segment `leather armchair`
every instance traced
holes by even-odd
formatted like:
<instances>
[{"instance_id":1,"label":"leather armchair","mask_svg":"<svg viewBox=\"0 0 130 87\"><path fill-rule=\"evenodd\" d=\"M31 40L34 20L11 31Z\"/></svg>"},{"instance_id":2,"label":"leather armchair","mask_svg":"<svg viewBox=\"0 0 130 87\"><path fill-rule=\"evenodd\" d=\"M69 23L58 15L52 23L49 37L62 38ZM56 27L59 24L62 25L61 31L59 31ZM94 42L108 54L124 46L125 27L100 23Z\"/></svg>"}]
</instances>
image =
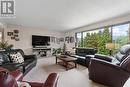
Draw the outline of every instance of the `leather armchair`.
<instances>
[{"instance_id":1,"label":"leather armchair","mask_svg":"<svg viewBox=\"0 0 130 87\"><path fill-rule=\"evenodd\" d=\"M13 75L6 70L2 69L4 70L0 70L0 87L18 87L17 81L16 80ZM28 82L31 86L32 87L57 87L57 86L58 79L59 77L57 73L51 73L48 77L46 81L45 82L45 83L32 82ZM14 71L13 73L18 73L18 71Z\"/></svg>"},{"instance_id":2,"label":"leather armchair","mask_svg":"<svg viewBox=\"0 0 130 87\"><path fill-rule=\"evenodd\" d=\"M113 57L109 57L104 55L95 55L95 58L91 58L90 63L88 70L89 70L89 79L93 80L94 81L110 87L123 87L123 86L129 77L130 75L130 45L124 45L120 50L115 56L115 57L111 58ZM114 58L114 60L112 59Z\"/></svg>"},{"instance_id":3,"label":"leather armchair","mask_svg":"<svg viewBox=\"0 0 130 87\"><path fill-rule=\"evenodd\" d=\"M23 77L23 73L18 69L14 71L10 71L5 68L0 67L0 72L4 71L5 72L9 73L16 79L14 80L21 81L22 81Z\"/></svg>"}]
</instances>

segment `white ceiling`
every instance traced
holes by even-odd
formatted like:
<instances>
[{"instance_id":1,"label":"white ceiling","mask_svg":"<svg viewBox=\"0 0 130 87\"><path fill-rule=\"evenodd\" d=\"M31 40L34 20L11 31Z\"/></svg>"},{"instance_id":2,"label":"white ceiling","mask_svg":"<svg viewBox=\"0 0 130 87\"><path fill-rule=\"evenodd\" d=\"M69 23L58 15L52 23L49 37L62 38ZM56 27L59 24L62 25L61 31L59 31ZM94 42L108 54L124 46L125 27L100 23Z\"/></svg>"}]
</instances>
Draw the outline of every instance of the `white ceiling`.
<instances>
[{"instance_id":1,"label":"white ceiling","mask_svg":"<svg viewBox=\"0 0 130 87\"><path fill-rule=\"evenodd\" d=\"M84 26L93 23L101 21L119 16L130 13L130 0L15 0L16 8L16 18L4 19L5 22L11 24L21 25L27 27L39 28L55 30L63 31L73 29L75 28Z\"/></svg>"}]
</instances>

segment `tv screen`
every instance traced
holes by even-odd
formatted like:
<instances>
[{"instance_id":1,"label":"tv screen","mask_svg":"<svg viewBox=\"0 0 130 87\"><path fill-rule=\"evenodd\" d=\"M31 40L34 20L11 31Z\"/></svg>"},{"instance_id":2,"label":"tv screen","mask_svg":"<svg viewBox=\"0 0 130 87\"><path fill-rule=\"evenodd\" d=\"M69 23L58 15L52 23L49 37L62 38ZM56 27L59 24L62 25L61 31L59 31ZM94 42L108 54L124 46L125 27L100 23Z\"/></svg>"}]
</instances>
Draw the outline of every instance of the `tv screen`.
<instances>
[{"instance_id":1,"label":"tv screen","mask_svg":"<svg viewBox=\"0 0 130 87\"><path fill-rule=\"evenodd\" d=\"M42 45L46 46L50 45L50 37L48 36L42 36L32 35L32 45L35 46L44 46Z\"/></svg>"}]
</instances>

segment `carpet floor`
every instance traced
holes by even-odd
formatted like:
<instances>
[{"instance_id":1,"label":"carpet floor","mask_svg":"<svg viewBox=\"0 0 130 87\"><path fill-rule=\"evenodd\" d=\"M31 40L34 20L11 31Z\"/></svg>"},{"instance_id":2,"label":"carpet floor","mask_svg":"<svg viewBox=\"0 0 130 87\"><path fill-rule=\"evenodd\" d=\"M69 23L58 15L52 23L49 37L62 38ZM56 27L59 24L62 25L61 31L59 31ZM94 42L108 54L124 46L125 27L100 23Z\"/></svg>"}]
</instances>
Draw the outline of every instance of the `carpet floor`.
<instances>
[{"instance_id":1,"label":"carpet floor","mask_svg":"<svg viewBox=\"0 0 130 87\"><path fill-rule=\"evenodd\" d=\"M104 86L99 84L91 81L90 79L89 81L88 73L88 69L85 67L80 65L76 66L78 67L67 71L66 71L64 67L60 65L55 64L55 57L49 57L45 58L39 58L37 63L36 67L31 70L24 78L23 80L25 81L38 82L45 82L46 79L49 74L53 72L59 73L59 76L58 87L106 87ZM130 83L129 83L130 81L128 80L124 87L130 87Z\"/></svg>"}]
</instances>

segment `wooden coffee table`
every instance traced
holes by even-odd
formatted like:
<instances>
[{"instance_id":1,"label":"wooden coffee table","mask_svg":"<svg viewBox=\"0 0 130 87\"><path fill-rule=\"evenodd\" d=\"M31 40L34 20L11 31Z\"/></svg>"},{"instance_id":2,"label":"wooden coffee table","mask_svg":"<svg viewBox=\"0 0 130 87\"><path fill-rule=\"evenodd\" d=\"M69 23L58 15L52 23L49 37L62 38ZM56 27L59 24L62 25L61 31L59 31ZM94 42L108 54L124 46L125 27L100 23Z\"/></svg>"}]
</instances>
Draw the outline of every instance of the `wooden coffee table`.
<instances>
[{"instance_id":1,"label":"wooden coffee table","mask_svg":"<svg viewBox=\"0 0 130 87\"><path fill-rule=\"evenodd\" d=\"M73 68L77 68L77 61L76 63L77 58L72 57L64 55L56 55L56 64L59 64L65 67L67 71L68 70ZM62 61L60 61L58 63L58 59Z\"/></svg>"}]
</instances>

